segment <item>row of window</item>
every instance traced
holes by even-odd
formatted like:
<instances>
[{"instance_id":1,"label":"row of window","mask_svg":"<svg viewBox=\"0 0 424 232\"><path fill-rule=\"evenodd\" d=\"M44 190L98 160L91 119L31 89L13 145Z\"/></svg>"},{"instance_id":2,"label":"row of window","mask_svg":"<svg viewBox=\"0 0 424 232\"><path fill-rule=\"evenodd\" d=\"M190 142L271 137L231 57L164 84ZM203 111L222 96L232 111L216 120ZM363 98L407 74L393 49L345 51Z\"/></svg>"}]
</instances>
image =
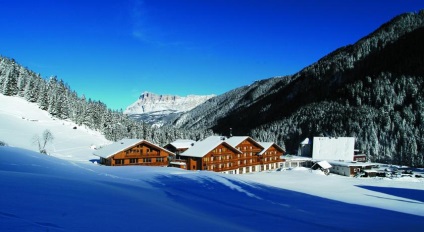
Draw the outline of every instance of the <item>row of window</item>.
<instances>
[{"instance_id":1,"label":"row of window","mask_svg":"<svg viewBox=\"0 0 424 232\"><path fill-rule=\"evenodd\" d=\"M250 150L254 149L253 148L252 146L248 147L248 146L239 147L241 146L235 148L239 149L237 150L243 151L241 150L245 151L249 149Z\"/></svg>"},{"instance_id":2,"label":"row of window","mask_svg":"<svg viewBox=\"0 0 424 232\"><path fill-rule=\"evenodd\" d=\"M222 164L216 164L210 165L204 164L203 170L213 170L220 169L231 168L234 166L233 163L226 163ZM276 169L277 165L276 163L274 163L270 164L262 165L262 170L270 169L275 167ZM252 160L248 160L250 161L248 163L245 159L243 162L239 161L237 166L239 166L243 164L245 165L248 164L252 164ZM255 171L255 166L251 166L252 171ZM240 169L242 169L241 167Z\"/></svg>"},{"instance_id":3,"label":"row of window","mask_svg":"<svg viewBox=\"0 0 424 232\"><path fill-rule=\"evenodd\" d=\"M239 170L239 174L252 172L256 172L257 171L256 166L251 166L249 167L244 167L246 168L241 167L237 170ZM269 170L277 168L278 166L278 165L274 163L272 164L262 165L259 167L261 172L262 171ZM212 166L206 166L205 170L215 170L220 169L231 168L231 166L219 165L220 166L214 165L210 165ZM233 174L233 171L231 171L230 174Z\"/></svg>"},{"instance_id":4,"label":"row of window","mask_svg":"<svg viewBox=\"0 0 424 232\"><path fill-rule=\"evenodd\" d=\"M275 157L265 157L264 160L265 162L270 161L275 161L279 160L279 157L277 156L273 156Z\"/></svg>"},{"instance_id":5,"label":"row of window","mask_svg":"<svg viewBox=\"0 0 424 232\"><path fill-rule=\"evenodd\" d=\"M130 164L138 164L140 159L136 158L133 158L129 159L129 161ZM118 165L123 165L125 160L126 159L115 159L115 164ZM142 163L152 163L152 158L142 158ZM155 162L165 162L165 158L164 157L160 157L155 159Z\"/></svg>"},{"instance_id":6,"label":"row of window","mask_svg":"<svg viewBox=\"0 0 424 232\"><path fill-rule=\"evenodd\" d=\"M141 153L141 154L143 153L143 149L142 148L144 147L140 147L142 149L138 149L139 147L140 145L135 148L130 149L126 151L126 154L135 153ZM145 150L147 153L155 150L152 149L152 151L150 148L146 148Z\"/></svg>"},{"instance_id":7,"label":"row of window","mask_svg":"<svg viewBox=\"0 0 424 232\"><path fill-rule=\"evenodd\" d=\"M268 151L263 154L265 155L270 155L277 154L277 151Z\"/></svg>"},{"instance_id":8,"label":"row of window","mask_svg":"<svg viewBox=\"0 0 424 232\"><path fill-rule=\"evenodd\" d=\"M227 150L227 148L218 148L211 151L214 153L220 153L228 151Z\"/></svg>"},{"instance_id":9,"label":"row of window","mask_svg":"<svg viewBox=\"0 0 424 232\"><path fill-rule=\"evenodd\" d=\"M211 156L210 158L208 157L204 157L203 160L205 162L221 161L230 160L232 159L232 156L230 155L222 156ZM273 161L279 160L279 157L277 156L274 156L270 157L264 157L263 160L266 161ZM237 158L242 158L251 157L252 155L252 153L249 154L251 155L247 155L246 153L241 155L239 154L238 153ZM250 159L250 164L252 161L252 159ZM239 162L240 164L240 161Z\"/></svg>"}]
</instances>

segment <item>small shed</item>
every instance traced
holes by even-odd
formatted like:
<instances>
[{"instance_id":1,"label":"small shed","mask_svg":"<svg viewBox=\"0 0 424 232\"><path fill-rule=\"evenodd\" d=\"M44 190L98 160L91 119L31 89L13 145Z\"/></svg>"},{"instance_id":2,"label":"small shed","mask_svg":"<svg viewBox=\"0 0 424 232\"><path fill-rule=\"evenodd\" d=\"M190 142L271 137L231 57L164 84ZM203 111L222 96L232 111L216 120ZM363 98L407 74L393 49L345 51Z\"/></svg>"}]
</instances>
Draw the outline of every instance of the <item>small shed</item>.
<instances>
[{"instance_id":1,"label":"small shed","mask_svg":"<svg viewBox=\"0 0 424 232\"><path fill-rule=\"evenodd\" d=\"M317 162L310 168L316 170L316 169L320 169L324 174L328 175L330 174L330 170L332 167L333 166L326 161L324 160L322 161Z\"/></svg>"}]
</instances>

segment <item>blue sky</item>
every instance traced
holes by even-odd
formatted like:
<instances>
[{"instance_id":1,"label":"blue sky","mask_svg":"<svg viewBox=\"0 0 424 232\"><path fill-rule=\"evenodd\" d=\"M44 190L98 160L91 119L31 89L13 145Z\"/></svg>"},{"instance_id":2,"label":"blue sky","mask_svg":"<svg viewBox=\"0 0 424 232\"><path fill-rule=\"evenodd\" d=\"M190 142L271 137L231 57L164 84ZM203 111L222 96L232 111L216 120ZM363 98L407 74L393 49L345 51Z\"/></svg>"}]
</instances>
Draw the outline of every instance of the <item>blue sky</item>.
<instances>
[{"instance_id":1,"label":"blue sky","mask_svg":"<svg viewBox=\"0 0 424 232\"><path fill-rule=\"evenodd\" d=\"M381 25L400 13L417 11L424 8L424 1L418 0L271 0L108 0L101 1L76 0L0 0L1 9L0 20L0 54L11 58L45 77L55 75L62 79L81 95L104 102L112 109L124 109L138 98L141 92L148 91L160 94L175 94L183 96L190 94L221 94L232 89L249 84L256 80L292 74L341 46L351 44L375 30Z\"/></svg>"}]
</instances>

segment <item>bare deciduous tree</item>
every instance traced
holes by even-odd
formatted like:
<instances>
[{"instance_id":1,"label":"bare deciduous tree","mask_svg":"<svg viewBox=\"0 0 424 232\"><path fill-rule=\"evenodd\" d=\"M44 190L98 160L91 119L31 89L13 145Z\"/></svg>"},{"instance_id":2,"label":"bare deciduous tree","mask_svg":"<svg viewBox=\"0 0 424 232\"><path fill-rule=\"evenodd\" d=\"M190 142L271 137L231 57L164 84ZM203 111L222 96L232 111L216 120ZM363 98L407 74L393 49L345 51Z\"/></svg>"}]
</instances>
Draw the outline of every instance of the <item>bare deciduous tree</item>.
<instances>
[{"instance_id":1,"label":"bare deciduous tree","mask_svg":"<svg viewBox=\"0 0 424 232\"><path fill-rule=\"evenodd\" d=\"M50 130L46 129L43 133L41 138L37 135L34 136L34 143L38 145L39 151L39 152L43 154L47 154L46 147L47 143L52 142L54 138L53 135Z\"/></svg>"}]
</instances>

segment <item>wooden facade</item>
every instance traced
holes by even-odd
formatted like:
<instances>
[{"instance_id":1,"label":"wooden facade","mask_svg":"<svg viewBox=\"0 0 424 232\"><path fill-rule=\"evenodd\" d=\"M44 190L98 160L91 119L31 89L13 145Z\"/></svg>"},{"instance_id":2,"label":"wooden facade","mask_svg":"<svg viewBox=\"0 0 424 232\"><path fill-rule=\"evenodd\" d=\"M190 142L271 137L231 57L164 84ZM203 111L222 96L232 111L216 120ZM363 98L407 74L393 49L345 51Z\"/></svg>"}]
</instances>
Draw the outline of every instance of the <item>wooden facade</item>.
<instances>
[{"instance_id":1,"label":"wooden facade","mask_svg":"<svg viewBox=\"0 0 424 232\"><path fill-rule=\"evenodd\" d=\"M237 158L241 153L233 147L226 143L222 143L216 147L211 151L201 158L197 159L200 161L200 167L196 167L192 165L189 170L208 170L217 172L221 172L233 170L237 165Z\"/></svg>"},{"instance_id":2,"label":"wooden facade","mask_svg":"<svg viewBox=\"0 0 424 232\"><path fill-rule=\"evenodd\" d=\"M202 141L197 143L186 151L180 154L179 158L186 163L186 170L205 170L233 174L240 174L274 169L279 168L282 161L281 156L285 151L273 143L263 143L267 145L265 147L251 138L246 136L242 137L237 137L225 138L216 136L212 136Z\"/></svg>"},{"instance_id":3,"label":"wooden facade","mask_svg":"<svg viewBox=\"0 0 424 232\"><path fill-rule=\"evenodd\" d=\"M259 171L272 170L280 167L283 161L281 157L284 153L284 150L274 143L262 143L265 148L264 149L260 154L260 160L261 170Z\"/></svg>"},{"instance_id":4,"label":"wooden facade","mask_svg":"<svg viewBox=\"0 0 424 232\"><path fill-rule=\"evenodd\" d=\"M127 140L122 140L103 148L98 150L94 154L100 157L100 163L105 165L112 166L139 165L146 166L168 166L170 158L174 157L175 154L167 150L145 140L135 140L125 139Z\"/></svg>"}]
</instances>

